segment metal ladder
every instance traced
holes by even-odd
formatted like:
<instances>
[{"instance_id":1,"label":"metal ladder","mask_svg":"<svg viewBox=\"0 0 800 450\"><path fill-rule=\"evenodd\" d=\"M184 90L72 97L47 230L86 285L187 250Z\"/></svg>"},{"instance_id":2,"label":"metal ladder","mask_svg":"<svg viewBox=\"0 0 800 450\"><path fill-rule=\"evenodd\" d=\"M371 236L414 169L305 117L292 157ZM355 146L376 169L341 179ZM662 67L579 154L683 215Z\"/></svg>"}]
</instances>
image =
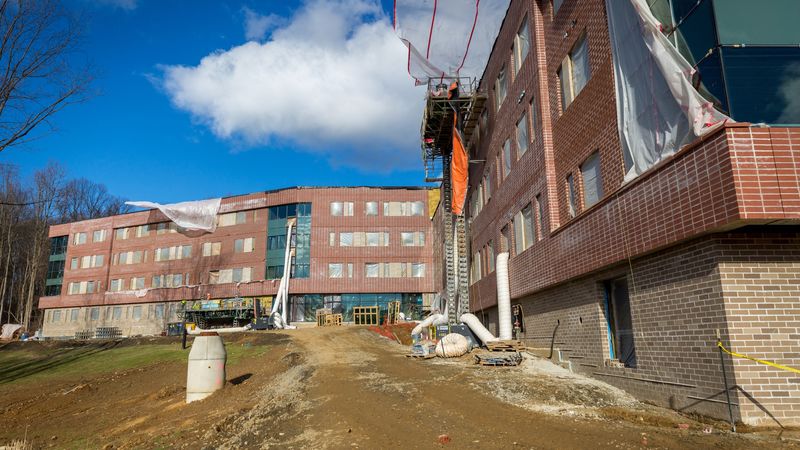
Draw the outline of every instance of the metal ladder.
<instances>
[{"instance_id":1,"label":"metal ladder","mask_svg":"<svg viewBox=\"0 0 800 450\"><path fill-rule=\"evenodd\" d=\"M446 282L446 286L448 321L451 324L455 324L458 317L456 307L455 262L453 232L452 196L451 175L450 169L451 161L451 155L443 155L442 160L443 177L441 194L443 205L444 251Z\"/></svg>"}]
</instances>

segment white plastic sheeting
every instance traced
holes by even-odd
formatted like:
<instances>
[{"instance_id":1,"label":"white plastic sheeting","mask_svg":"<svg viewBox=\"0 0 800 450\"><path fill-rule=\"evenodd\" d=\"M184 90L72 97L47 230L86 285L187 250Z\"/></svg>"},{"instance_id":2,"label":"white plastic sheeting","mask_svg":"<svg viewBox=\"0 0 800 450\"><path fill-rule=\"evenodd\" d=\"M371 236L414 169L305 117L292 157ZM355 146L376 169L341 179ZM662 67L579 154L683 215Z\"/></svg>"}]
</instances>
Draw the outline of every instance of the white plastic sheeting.
<instances>
[{"instance_id":1,"label":"white plastic sheeting","mask_svg":"<svg viewBox=\"0 0 800 450\"><path fill-rule=\"evenodd\" d=\"M617 106L618 122L626 169L625 181L630 181L683 146L723 124L728 117L716 110L692 85L692 76L695 70L661 32L661 25L651 12L645 0L606 0L606 5L613 56Z\"/></svg>"},{"instance_id":2,"label":"white plastic sheeting","mask_svg":"<svg viewBox=\"0 0 800 450\"><path fill-rule=\"evenodd\" d=\"M126 202L126 204L137 207L158 209L173 222L188 231L200 231L211 232L215 231L217 224L217 215L219 211L221 202L220 198L213 199L183 202L163 205L155 202L139 201Z\"/></svg>"},{"instance_id":3,"label":"white plastic sheeting","mask_svg":"<svg viewBox=\"0 0 800 450\"><path fill-rule=\"evenodd\" d=\"M0 334L0 339L4 340L8 340L12 339L17 331L23 327L18 324L2 324L2 330Z\"/></svg>"},{"instance_id":4,"label":"white plastic sheeting","mask_svg":"<svg viewBox=\"0 0 800 450\"><path fill-rule=\"evenodd\" d=\"M397 34L408 49L408 71L418 84L424 83L427 79L458 75L479 78L482 74L501 24L508 8L509 0L442 1L437 0L395 0L394 25Z\"/></svg>"}]
</instances>

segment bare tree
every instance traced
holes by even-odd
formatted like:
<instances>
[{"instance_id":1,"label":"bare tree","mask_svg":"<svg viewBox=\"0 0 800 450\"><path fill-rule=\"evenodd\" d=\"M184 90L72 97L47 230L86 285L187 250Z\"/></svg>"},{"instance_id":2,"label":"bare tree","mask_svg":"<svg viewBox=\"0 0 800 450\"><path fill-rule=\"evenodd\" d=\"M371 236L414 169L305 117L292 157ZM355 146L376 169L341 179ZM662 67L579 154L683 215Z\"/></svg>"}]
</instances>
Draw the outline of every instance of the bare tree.
<instances>
[{"instance_id":1,"label":"bare tree","mask_svg":"<svg viewBox=\"0 0 800 450\"><path fill-rule=\"evenodd\" d=\"M84 178L69 180L64 186L59 197L58 205L59 221L64 222L71 222L128 212L132 209L126 204L124 200L109 193L105 185L96 183Z\"/></svg>"},{"instance_id":2,"label":"bare tree","mask_svg":"<svg viewBox=\"0 0 800 450\"><path fill-rule=\"evenodd\" d=\"M68 13L58 0L0 0L0 152L9 147L29 141L33 136L32 132L43 124L48 125L50 117L68 105L85 100L88 86L91 78L85 68L75 69L74 52L81 36L77 20Z\"/></svg>"}]
</instances>

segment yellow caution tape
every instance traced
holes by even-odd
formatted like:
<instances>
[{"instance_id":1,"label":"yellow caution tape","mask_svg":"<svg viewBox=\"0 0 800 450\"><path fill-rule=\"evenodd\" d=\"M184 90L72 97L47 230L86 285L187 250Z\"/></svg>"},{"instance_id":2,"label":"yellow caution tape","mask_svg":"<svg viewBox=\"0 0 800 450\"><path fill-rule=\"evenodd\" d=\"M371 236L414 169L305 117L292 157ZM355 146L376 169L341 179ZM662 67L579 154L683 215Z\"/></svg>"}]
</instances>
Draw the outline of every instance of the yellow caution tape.
<instances>
[{"instance_id":1,"label":"yellow caution tape","mask_svg":"<svg viewBox=\"0 0 800 450\"><path fill-rule=\"evenodd\" d=\"M751 357L731 351L727 349L723 346L721 342L717 342L717 346L725 352L733 356L746 359L762 364L774 367L783 370L800 374L800 370L772 362Z\"/></svg>"}]
</instances>

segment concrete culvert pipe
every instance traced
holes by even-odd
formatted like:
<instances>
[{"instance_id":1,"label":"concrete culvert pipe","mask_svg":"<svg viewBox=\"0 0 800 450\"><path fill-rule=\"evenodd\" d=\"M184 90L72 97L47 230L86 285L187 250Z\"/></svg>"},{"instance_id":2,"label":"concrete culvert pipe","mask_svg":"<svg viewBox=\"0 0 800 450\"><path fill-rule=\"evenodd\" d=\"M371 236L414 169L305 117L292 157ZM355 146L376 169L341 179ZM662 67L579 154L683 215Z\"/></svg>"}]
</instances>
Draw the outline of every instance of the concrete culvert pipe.
<instances>
[{"instance_id":1,"label":"concrete culvert pipe","mask_svg":"<svg viewBox=\"0 0 800 450\"><path fill-rule=\"evenodd\" d=\"M226 380L226 372L225 368L227 355L222 338L215 332L203 332L195 339L190 351L187 372L186 397L186 403L204 399L216 391L224 387Z\"/></svg>"},{"instance_id":2,"label":"concrete culvert pipe","mask_svg":"<svg viewBox=\"0 0 800 450\"><path fill-rule=\"evenodd\" d=\"M512 325L509 284L508 265L509 253L504 252L497 255L496 272L497 297L498 303L499 340L512 340Z\"/></svg>"},{"instance_id":3,"label":"concrete culvert pipe","mask_svg":"<svg viewBox=\"0 0 800 450\"><path fill-rule=\"evenodd\" d=\"M474 314L468 313L464 313L460 318L461 322L468 326L472 331L481 341L484 344L488 342L496 341L498 340L480 321Z\"/></svg>"}]
</instances>

